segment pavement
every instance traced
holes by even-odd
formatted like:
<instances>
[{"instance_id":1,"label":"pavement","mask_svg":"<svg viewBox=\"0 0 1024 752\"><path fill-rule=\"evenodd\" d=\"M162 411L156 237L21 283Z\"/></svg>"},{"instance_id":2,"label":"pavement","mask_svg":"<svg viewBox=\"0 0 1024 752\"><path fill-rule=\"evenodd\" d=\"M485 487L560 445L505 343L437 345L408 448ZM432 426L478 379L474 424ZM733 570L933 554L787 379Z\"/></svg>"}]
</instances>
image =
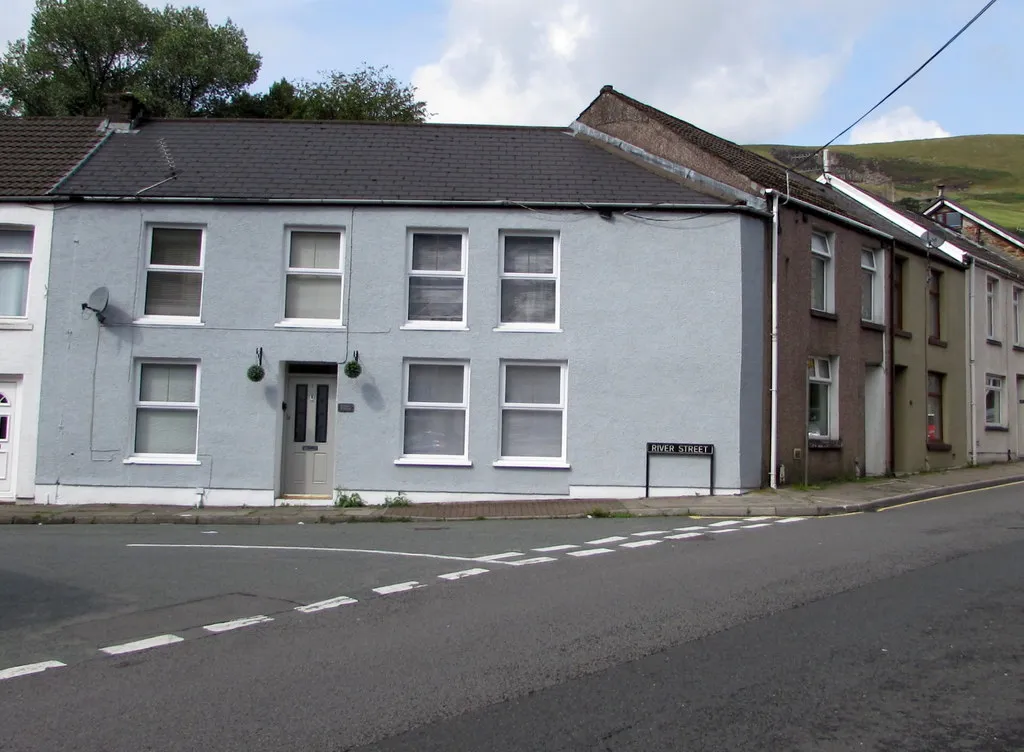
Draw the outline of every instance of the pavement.
<instances>
[{"instance_id":1,"label":"pavement","mask_svg":"<svg viewBox=\"0 0 1024 752\"><path fill-rule=\"evenodd\" d=\"M330 506L222 507L187 508L169 505L96 504L78 505L0 504L0 524L178 524L217 525L306 524L354 522L556 519L595 517L645 517L668 516L714 517L760 516L785 517L823 516L861 511L874 511L905 503L1015 483L1024 483L1024 462L1019 461L894 477L867 478L854 481L760 490L739 496L660 497L636 499L578 499L437 503L413 503L407 506L340 508Z\"/></svg>"}]
</instances>

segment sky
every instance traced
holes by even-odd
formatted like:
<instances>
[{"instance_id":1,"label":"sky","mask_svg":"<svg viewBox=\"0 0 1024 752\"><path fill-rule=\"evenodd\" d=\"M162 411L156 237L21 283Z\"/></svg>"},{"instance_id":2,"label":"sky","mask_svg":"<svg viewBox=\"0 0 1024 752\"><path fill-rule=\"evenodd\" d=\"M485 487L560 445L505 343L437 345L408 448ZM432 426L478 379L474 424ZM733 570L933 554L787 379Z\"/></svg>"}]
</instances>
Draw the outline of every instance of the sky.
<instances>
[{"instance_id":1,"label":"sky","mask_svg":"<svg viewBox=\"0 0 1024 752\"><path fill-rule=\"evenodd\" d=\"M401 81L415 85L434 122L568 125L596 97L604 84L724 137L743 143L823 144L854 121L926 59L982 7L981 0L553 0L194 0L216 24L230 18L247 32L250 48L264 57L256 91L281 78L316 80L322 71L353 71L364 63L386 67ZM978 22L900 92L837 144L1024 131L1024 57L1019 52L1024 19L1023 0L1000 0ZM27 36L35 0L1 0L0 43Z\"/></svg>"}]
</instances>

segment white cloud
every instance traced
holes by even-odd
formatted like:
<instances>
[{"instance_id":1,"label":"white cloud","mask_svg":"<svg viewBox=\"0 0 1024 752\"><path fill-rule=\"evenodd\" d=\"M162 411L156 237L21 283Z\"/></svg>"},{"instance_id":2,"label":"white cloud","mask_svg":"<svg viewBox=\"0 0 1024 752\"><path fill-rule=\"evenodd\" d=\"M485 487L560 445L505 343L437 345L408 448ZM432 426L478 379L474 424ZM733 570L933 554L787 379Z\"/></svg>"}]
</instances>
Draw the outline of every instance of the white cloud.
<instances>
[{"instance_id":1,"label":"white cloud","mask_svg":"<svg viewBox=\"0 0 1024 752\"><path fill-rule=\"evenodd\" d=\"M606 84L721 135L741 141L764 141L780 136L810 118L845 61L852 33L849 12L817 0L791 0L780 16L778 3L741 0L632 0L628 5L610 0L450 0L446 42L439 59L416 69L411 80L437 121L567 125ZM783 24L785 18L806 18L797 37ZM877 5L874 0L864 0L860 7ZM818 28L829 28L829 34L816 34Z\"/></svg>"},{"instance_id":2,"label":"white cloud","mask_svg":"<svg viewBox=\"0 0 1024 752\"><path fill-rule=\"evenodd\" d=\"M850 144L876 143L923 139L944 138L952 136L937 121L922 119L911 106L904 106L890 112L863 122L852 130L849 140Z\"/></svg>"}]
</instances>

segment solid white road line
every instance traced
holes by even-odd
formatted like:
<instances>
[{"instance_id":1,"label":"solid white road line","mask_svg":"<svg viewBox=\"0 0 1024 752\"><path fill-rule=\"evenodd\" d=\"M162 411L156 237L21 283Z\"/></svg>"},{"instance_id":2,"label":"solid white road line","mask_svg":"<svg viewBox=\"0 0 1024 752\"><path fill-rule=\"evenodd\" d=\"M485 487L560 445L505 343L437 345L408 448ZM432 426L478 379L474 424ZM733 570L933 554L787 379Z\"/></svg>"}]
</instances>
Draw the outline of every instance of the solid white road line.
<instances>
[{"instance_id":1,"label":"solid white road line","mask_svg":"<svg viewBox=\"0 0 1024 752\"><path fill-rule=\"evenodd\" d=\"M805 517L790 517L788 518L784 518L776 521L779 524L786 524L790 523L803 521L809 518Z\"/></svg>"},{"instance_id":2,"label":"solid white road line","mask_svg":"<svg viewBox=\"0 0 1024 752\"><path fill-rule=\"evenodd\" d=\"M177 643L185 641L183 638L175 635L167 634L154 637L122 644L101 648L100 651L109 655L118 655L130 653Z\"/></svg>"},{"instance_id":3,"label":"solid white road line","mask_svg":"<svg viewBox=\"0 0 1024 752\"><path fill-rule=\"evenodd\" d=\"M637 532L630 534L637 537L641 537L661 535L666 534L673 531L669 530L653 530L649 531Z\"/></svg>"},{"instance_id":4,"label":"solid white road line","mask_svg":"<svg viewBox=\"0 0 1024 752\"><path fill-rule=\"evenodd\" d=\"M742 520L727 520L713 523L712 523L707 527L716 528L729 526L741 524Z\"/></svg>"},{"instance_id":5,"label":"solid white road line","mask_svg":"<svg viewBox=\"0 0 1024 752\"><path fill-rule=\"evenodd\" d=\"M767 527L772 526L772 523L758 523L760 524L744 525L738 529L751 529Z\"/></svg>"},{"instance_id":6,"label":"solid white road line","mask_svg":"<svg viewBox=\"0 0 1024 752\"><path fill-rule=\"evenodd\" d=\"M304 613L313 613L338 607L342 605L346 605L356 603L356 599L346 596L338 597L317 602L302 606L296 607L295 610Z\"/></svg>"},{"instance_id":7,"label":"solid white road line","mask_svg":"<svg viewBox=\"0 0 1024 752\"><path fill-rule=\"evenodd\" d=\"M649 540L643 540L630 542L621 544L621 548L637 548L651 546L655 545L661 542L660 540L647 539Z\"/></svg>"},{"instance_id":8,"label":"solid white road line","mask_svg":"<svg viewBox=\"0 0 1024 752\"><path fill-rule=\"evenodd\" d=\"M503 560L522 556L523 554L519 552L507 552L505 553L488 555L477 557L471 560L475 561L494 562L499 562Z\"/></svg>"},{"instance_id":9,"label":"solid white road line","mask_svg":"<svg viewBox=\"0 0 1024 752\"><path fill-rule=\"evenodd\" d=\"M414 581L376 588L372 591L380 595L386 595L409 591L425 587L427 586L415 581Z\"/></svg>"},{"instance_id":10,"label":"solid white road line","mask_svg":"<svg viewBox=\"0 0 1024 752\"><path fill-rule=\"evenodd\" d=\"M627 540L627 537L623 536L613 536L605 538L588 541L585 543L588 545L602 545L610 543L614 543L622 541Z\"/></svg>"},{"instance_id":11,"label":"solid white road line","mask_svg":"<svg viewBox=\"0 0 1024 752\"><path fill-rule=\"evenodd\" d=\"M520 566L544 563L556 561L556 558L552 557L536 557L534 558L509 562L512 566Z\"/></svg>"},{"instance_id":12,"label":"solid white road line","mask_svg":"<svg viewBox=\"0 0 1024 752\"><path fill-rule=\"evenodd\" d=\"M446 560L472 562L478 560L474 558L411 552L403 552L384 550L339 548L286 546L252 545L202 544L173 544L133 543L126 547L151 548L182 548L205 549L230 549L253 550L284 551L337 552L342 553L373 554Z\"/></svg>"},{"instance_id":13,"label":"solid white road line","mask_svg":"<svg viewBox=\"0 0 1024 752\"><path fill-rule=\"evenodd\" d=\"M562 545L558 545L531 549L534 551L542 553L557 552L578 549L579 545L569 544Z\"/></svg>"},{"instance_id":14,"label":"solid white road line","mask_svg":"<svg viewBox=\"0 0 1024 752\"><path fill-rule=\"evenodd\" d=\"M264 615L244 618L204 626L203 629L213 633L220 633L268 622L273 621L273 619Z\"/></svg>"},{"instance_id":15,"label":"solid white road line","mask_svg":"<svg viewBox=\"0 0 1024 752\"><path fill-rule=\"evenodd\" d=\"M568 552L567 556L580 557L584 557L601 554L609 553L613 552L613 549L603 548L597 548L593 549L589 549L585 550Z\"/></svg>"},{"instance_id":16,"label":"solid white road line","mask_svg":"<svg viewBox=\"0 0 1024 752\"><path fill-rule=\"evenodd\" d=\"M706 526L691 526L689 527L677 528L676 531L683 532L702 531L706 529Z\"/></svg>"},{"instance_id":17,"label":"solid white road line","mask_svg":"<svg viewBox=\"0 0 1024 752\"><path fill-rule=\"evenodd\" d=\"M438 578L451 581L487 573L489 570L481 568L475 568L439 575Z\"/></svg>"},{"instance_id":18,"label":"solid white road line","mask_svg":"<svg viewBox=\"0 0 1024 752\"><path fill-rule=\"evenodd\" d=\"M39 673L54 668L64 667L66 664L59 661L46 661L38 663L19 666L6 669L0 671L0 681L17 677Z\"/></svg>"},{"instance_id":19,"label":"solid white road line","mask_svg":"<svg viewBox=\"0 0 1024 752\"><path fill-rule=\"evenodd\" d=\"M702 537L703 533L697 532L689 532L670 536L666 536L666 540L682 540Z\"/></svg>"}]
</instances>

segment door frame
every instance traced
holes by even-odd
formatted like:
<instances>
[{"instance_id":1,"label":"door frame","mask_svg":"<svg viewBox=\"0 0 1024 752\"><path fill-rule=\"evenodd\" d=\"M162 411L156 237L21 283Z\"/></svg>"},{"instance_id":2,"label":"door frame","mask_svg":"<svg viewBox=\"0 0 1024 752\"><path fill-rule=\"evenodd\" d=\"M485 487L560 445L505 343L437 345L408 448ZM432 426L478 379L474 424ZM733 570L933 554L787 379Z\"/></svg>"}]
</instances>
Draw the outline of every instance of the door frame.
<instances>
[{"instance_id":1,"label":"door frame","mask_svg":"<svg viewBox=\"0 0 1024 752\"><path fill-rule=\"evenodd\" d=\"M282 408L277 425L277 462L278 478L276 498L286 500L293 504L304 500L317 501L333 497L334 487L337 478L336 407L339 385L339 371L337 363L314 362L287 362L282 364ZM293 381L303 377L330 381L329 401L333 395L333 403L328 406L328 434L331 447L330 467L331 477L331 494L286 494L288 453L287 448L289 441L284 433L290 427L286 416L292 399Z\"/></svg>"},{"instance_id":2,"label":"door frame","mask_svg":"<svg viewBox=\"0 0 1024 752\"><path fill-rule=\"evenodd\" d=\"M15 499L17 495L19 448L18 434L20 430L20 423L19 418L21 399L21 379L8 377L0 377L0 393L6 394L10 403L7 413L9 415L6 444L9 448L9 473L10 491L0 491L0 499L6 501Z\"/></svg>"}]
</instances>

